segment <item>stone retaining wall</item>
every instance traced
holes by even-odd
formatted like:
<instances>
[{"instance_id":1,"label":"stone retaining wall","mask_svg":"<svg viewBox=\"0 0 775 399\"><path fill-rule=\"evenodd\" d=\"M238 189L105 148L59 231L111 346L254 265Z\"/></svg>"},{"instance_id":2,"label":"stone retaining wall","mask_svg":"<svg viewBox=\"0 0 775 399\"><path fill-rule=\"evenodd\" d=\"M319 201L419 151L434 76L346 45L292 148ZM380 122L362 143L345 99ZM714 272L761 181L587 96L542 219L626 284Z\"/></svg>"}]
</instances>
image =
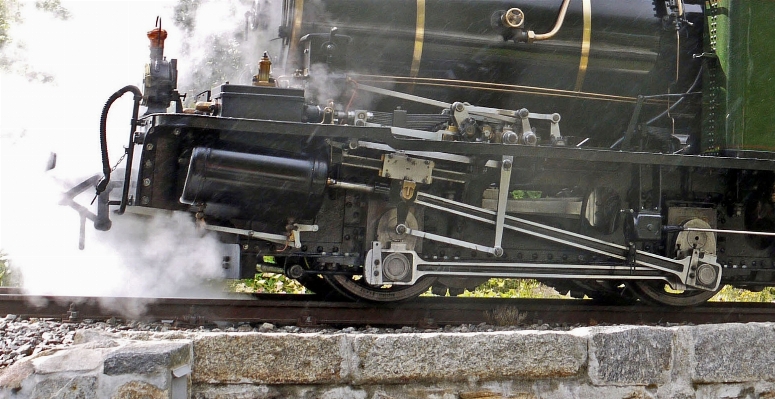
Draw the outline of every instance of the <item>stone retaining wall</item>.
<instances>
[{"instance_id":1,"label":"stone retaining wall","mask_svg":"<svg viewBox=\"0 0 775 399\"><path fill-rule=\"evenodd\" d=\"M86 330L76 334L78 344L69 349L42 353L11 366L0 377L0 398L172 398L230 399L255 398L462 398L775 398L775 323L754 323L663 328L630 326L581 328L570 331L517 331L484 333L336 334L262 333L129 333L109 336Z\"/></svg>"}]
</instances>

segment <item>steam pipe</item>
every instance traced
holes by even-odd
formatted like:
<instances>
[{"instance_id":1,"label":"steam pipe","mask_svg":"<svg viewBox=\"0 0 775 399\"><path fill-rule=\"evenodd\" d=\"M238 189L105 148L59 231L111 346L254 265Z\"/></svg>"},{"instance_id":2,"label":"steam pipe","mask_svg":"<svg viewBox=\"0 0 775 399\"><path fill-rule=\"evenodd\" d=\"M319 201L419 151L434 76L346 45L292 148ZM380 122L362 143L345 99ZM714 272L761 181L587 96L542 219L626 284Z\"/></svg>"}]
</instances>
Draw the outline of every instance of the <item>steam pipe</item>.
<instances>
[{"instance_id":1,"label":"steam pipe","mask_svg":"<svg viewBox=\"0 0 775 399\"><path fill-rule=\"evenodd\" d=\"M109 111L113 103L127 92L132 92L134 95L134 104L129 139L129 145L126 151L127 159L127 163L130 167L126 168L124 187L119 214L123 213L128 198L129 180L131 176L131 165L133 154L133 149L134 133L136 129L140 103L142 99L142 92L136 86L128 85L117 91L108 99L103 107L100 120L100 140L103 169L103 178L96 184L96 191L98 196L106 190L110 181L111 169L108 152L107 143L107 119Z\"/></svg>"},{"instance_id":2,"label":"steam pipe","mask_svg":"<svg viewBox=\"0 0 775 399\"><path fill-rule=\"evenodd\" d=\"M552 38L555 34L559 32L563 24L570 1L571 0L564 0L561 6L556 23L552 30L546 33L542 34L536 34L532 31L530 31L529 36L529 41L535 41L546 40Z\"/></svg>"}]
</instances>

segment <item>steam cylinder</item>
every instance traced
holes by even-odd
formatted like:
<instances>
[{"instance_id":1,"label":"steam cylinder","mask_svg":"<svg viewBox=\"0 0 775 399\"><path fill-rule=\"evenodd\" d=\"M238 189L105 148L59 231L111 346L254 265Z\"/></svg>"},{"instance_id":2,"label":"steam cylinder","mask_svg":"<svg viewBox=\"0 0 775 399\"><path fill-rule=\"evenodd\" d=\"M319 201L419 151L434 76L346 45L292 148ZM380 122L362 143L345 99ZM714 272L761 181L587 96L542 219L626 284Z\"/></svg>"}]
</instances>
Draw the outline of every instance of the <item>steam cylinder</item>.
<instances>
[{"instance_id":1,"label":"steam cylinder","mask_svg":"<svg viewBox=\"0 0 775 399\"><path fill-rule=\"evenodd\" d=\"M540 34L551 31L555 24L562 0L467 1L459 0L326 0L320 1L286 0L291 62L310 58L314 78L314 64L331 64L330 38L325 34L336 26L338 35L352 38L346 50L346 65L340 69L361 83L380 85L446 101L464 101L479 105L513 109L525 108L538 113L561 113L566 134L589 136L590 131L615 130L617 136L623 131L638 96L684 91L695 78L701 61L692 60L692 54L701 53L703 15L698 7L688 6L694 26L684 25L678 41L674 25L665 23L655 12L654 0L571 0L564 23L552 39L530 43L515 43L494 16L512 8L522 9L525 17L524 29ZM314 35L309 54L303 54L303 45L295 42L305 34ZM610 110L627 116L620 120L601 117L600 109L618 107ZM644 112L644 117L653 116L666 108L660 104ZM335 50L341 52L344 41L334 39Z\"/></svg>"},{"instance_id":2,"label":"steam cylinder","mask_svg":"<svg viewBox=\"0 0 775 399\"><path fill-rule=\"evenodd\" d=\"M194 205L205 204L205 213L223 217L235 217L280 223L286 223L290 217L298 221L312 219L320 208L327 178L328 166L326 162L318 159L301 157L295 158L236 152L196 146L193 151L181 199L182 203Z\"/></svg>"}]
</instances>

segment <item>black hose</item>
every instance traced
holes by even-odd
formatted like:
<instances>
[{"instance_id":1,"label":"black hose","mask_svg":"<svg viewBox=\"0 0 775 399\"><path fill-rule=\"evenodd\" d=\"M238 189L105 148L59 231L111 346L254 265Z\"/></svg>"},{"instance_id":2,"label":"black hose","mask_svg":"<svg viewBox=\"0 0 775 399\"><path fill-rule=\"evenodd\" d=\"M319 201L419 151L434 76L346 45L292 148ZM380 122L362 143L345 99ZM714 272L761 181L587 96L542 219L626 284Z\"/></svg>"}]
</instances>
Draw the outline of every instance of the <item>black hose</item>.
<instances>
[{"instance_id":1,"label":"black hose","mask_svg":"<svg viewBox=\"0 0 775 399\"><path fill-rule=\"evenodd\" d=\"M131 91L135 95L134 100L135 100L134 111L130 135L133 134L136 126L137 110L139 107L139 103L142 98L142 92L136 86L128 85L114 93L106 102L102 110L100 121L100 140L103 168L103 178L97 184L96 190L98 195L106 189L110 181L111 167L109 161L107 143L107 119L110 108L115 101L126 93Z\"/></svg>"},{"instance_id":2,"label":"black hose","mask_svg":"<svg viewBox=\"0 0 775 399\"><path fill-rule=\"evenodd\" d=\"M673 110L684 101L685 98L693 92L701 80L703 70L701 67L694 81L687 91L674 103L666 110L656 116L645 122L645 125L649 125L668 114L669 112Z\"/></svg>"}]
</instances>

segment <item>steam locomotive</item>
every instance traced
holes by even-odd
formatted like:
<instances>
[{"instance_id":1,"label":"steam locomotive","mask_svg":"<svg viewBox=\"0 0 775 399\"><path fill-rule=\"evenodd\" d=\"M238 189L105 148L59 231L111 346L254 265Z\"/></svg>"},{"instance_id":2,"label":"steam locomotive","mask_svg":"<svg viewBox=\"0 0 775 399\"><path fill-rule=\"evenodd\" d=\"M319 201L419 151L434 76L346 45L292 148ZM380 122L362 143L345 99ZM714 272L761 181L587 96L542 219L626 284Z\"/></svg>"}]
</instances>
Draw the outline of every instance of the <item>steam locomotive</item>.
<instances>
[{"instance_id":1,"label":"steam locomotive","mask_svg":"<svg viewBox=\"0 0 775 399\"><path fill-rule=\"evenodd\" d=\"M775 50L768 41L775 36L775 3L762 0L378 0L282 0L280 24L258 34L279 38L278 47L260 57L252 84L225 84L207 89L196 106L185 108L177 87L177 61L163 57L165 31L158 27L148 33L151 54L142 89L127 85L106 102L101 125L104 176L98 183L96 229L109 230L111 213L189 212L203 228L217 232L228 249L223 266L229 278L252 277L258 269L284 272L318 294L381 302L405 300L427 292L456 295L493 277L537 279L566 293L606 300L639 300L663 305L690 306L705 302L725 284L756 290L775 284L775 141L772 137ZM104 123L112 102L126 93L134 93L135 105L122 177L111 176Z\"/></svg>"}]
</instances>

